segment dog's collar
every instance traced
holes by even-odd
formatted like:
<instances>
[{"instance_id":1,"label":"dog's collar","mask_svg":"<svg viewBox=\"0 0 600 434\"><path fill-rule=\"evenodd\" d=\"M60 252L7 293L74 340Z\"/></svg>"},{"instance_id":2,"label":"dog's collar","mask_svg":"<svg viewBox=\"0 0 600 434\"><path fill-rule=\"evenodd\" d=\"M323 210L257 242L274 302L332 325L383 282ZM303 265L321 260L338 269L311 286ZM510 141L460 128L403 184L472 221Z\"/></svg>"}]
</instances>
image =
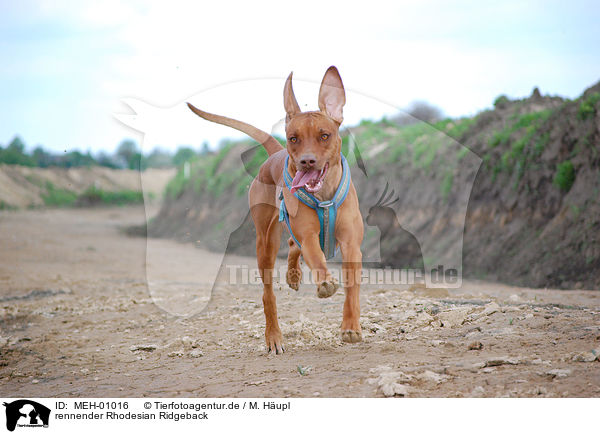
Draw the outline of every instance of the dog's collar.
<instances>
[{"instance_id":1,"label":"dog's collar","mask_svg":"<svg viewBox=\"0 0 600 434\"><path fill-rule=\"evenodd\" d=\"M335 194L331 200L321 201L309 193L304 188L300 188L293 194L303 203L316 211L319 219L320 227L320 246L327 259L332 258L336 253L335 225L337 214L337 210L344 201L348 193L351 179L349 166L345 157L341 153L342 171L341 179ZM280 209L279 221L285 221L291 236L299 247L302 247L292 232L288 213L283 198L283 192L280 197L281 202ZM287 188L291 190L292 182L292 178L288 171L289 155L286 158L283 170L284 180Z\"/></svg>"}]
</instances>

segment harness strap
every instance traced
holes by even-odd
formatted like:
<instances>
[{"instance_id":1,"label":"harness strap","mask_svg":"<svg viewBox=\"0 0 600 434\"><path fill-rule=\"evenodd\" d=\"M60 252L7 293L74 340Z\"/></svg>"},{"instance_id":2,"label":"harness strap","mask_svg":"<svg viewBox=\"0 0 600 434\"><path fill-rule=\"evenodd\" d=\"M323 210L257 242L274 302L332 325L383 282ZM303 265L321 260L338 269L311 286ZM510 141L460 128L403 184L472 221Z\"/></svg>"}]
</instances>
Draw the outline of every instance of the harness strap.
<instances>
[{"instance_id":1,"label":"harness strap","mask_svg":"<svg viewBox=\"0 0 600 434\"><path fill-rule=\"evenodd\" d=\"M319 240L321 249L324 253L327 260L334 257L337 252L335 234L335 224L337 216L337 210L344 201L348 193L351 178L348 164L345 157L341 154L342 168L342 176L336 192L331 200L321 201L309 193L303 188L298 189L294 194L302 203L315 210L319 220L320 227ZM284 202L283 191L280 195L280 206L279 221L285 221L291 236L297 245L301 246L292 231L287 210ZM292 178L288 171L289 156L287 155L283 171L284 179L287 188L291 190Z\"/></svg>"}]
</instances>

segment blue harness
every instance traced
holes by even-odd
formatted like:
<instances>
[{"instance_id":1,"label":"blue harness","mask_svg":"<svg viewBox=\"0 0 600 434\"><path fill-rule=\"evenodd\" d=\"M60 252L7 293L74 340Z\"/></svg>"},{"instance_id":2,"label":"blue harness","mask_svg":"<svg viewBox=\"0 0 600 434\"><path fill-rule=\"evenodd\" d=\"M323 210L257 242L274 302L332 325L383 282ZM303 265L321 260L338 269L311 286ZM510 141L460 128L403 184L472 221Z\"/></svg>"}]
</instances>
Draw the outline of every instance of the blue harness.
<instances>
[{"instance_id":1,"label":"blue harness","mask_svg":"<svg viewBox=\"0 0 600 434\"><path fill-rule=\"evenodd\" d=\"M320 228L319 237L321 250L324 252L326 259L334 257L337 252L335 234L335 225L338 207L344 202L348 192L351 178L349 167L345 157L341 154L342 166L342 175L341 180L336 192L331 200L324 201L320 201L303 188L298 189L294 194L298 200L316 211L319 220ZM280 193L280 200L279 221L285 221L291 236L300 249L302 247L294 235L292 231L289 219L289 214L286 208L284 200L283 192ZM284 179L287 188L291 190L292 184L292 178L288 171L289 156L287 155L283 171Z\"/></svg>"}]
</instances>

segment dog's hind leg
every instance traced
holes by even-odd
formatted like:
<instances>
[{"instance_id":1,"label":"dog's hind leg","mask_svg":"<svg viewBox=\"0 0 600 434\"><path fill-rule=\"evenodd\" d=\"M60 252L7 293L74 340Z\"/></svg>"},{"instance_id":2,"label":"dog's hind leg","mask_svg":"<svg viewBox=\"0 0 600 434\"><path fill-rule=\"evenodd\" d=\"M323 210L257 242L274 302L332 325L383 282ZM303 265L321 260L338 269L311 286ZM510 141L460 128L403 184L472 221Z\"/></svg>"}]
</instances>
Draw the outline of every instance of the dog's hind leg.
<instances>
[{"instance_id":1,"label":"dog's hind leg","mask_svg":"<svg viewBox=\"0 0 600 434\"><path fill-rule=\"evenodd\" d=\"M345 298L343 310L343 320L341 326L341 337L343 342L353 343L362 341L362 333L360 323L360 298L359 294L362 271L362 254L360 248L364 233L362 224L362 220L356 204L354 215L346 215L346 218L339 220L336 229L336 238L339 243L342 255L343 261L342 267L343 271L342 279L344 284ZM352 188L352 195L348 199L357 201L354 190ZM353 202L347 202L343 205L351 204Z\"/></svg>"},{"instance_id":2,"label":"dog's hind leg","mask_svg":"<svg viewBox=\"0 0 600 434\"><path fill-rule=\"evenodd\" d=\"M288 243L290 249L288 255L288 267L286 275L286 281L291 289L298 290L302 277L302 271L300 267L299 260L301 254L301 250L290 236Z\"/></svg>"},{"instance_id":3,"label":"dog's hind leg","mask_svg":"<svg viewBox=\"0 0 600 434\"><path fill-rule=\"evenodd\" d=\"M341 327L341 337L343 342L353 343L362 341L362 333L360 323L360 301L359 297L362 262L362 256L359 243L341 243L341 247L343 259L343 275L345 294L345 300L343 310L343 319Z\"/></svg>"}]
</instances>

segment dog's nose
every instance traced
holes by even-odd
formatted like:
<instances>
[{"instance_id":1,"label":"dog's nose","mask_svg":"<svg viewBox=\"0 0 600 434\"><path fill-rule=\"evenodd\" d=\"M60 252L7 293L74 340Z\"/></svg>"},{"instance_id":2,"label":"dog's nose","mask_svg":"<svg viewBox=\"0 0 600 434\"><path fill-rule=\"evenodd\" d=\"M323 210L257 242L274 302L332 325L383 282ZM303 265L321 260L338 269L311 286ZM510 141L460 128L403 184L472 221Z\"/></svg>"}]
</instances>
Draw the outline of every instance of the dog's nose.
<instances>
[{"instance_id":1,"label":"dog's nose","mask_svg":"<svg viewBox=\"0 0 600 434\"><path fill-rule=\"evenodd\" d=\"M305 154L300 157L300 165L301 165L303 169L309 169L313 167L316 163L316 157L312 154Z\"/></svg>"}]
</instances>

